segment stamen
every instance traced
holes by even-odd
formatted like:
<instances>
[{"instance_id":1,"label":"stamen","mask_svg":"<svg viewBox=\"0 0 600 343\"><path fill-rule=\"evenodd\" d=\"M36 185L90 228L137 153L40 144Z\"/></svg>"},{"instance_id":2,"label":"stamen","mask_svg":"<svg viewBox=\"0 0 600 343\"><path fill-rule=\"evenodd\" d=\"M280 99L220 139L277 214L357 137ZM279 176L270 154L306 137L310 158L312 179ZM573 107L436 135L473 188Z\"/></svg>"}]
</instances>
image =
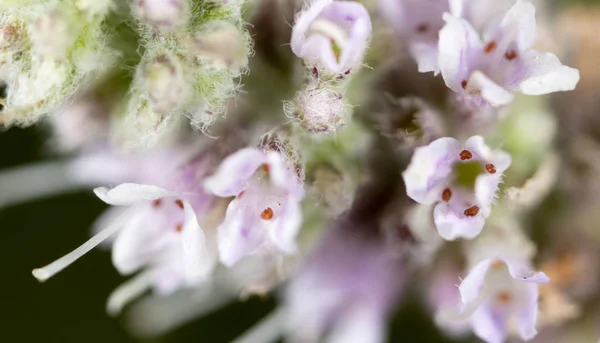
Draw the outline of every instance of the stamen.
<instances>
[{"instance_id":1,"label":"stamen","mask_svg":"<svg viewBox=\"0 0 600 343\"><path fill-rule=\"evenodd\" d=\"M495 260L492 264L491 266L492 268L498 270L496 269L500 269L503 265L504 267L504 262L501 260Z\"/></svg>"},{"instance_id":2,"label":"stamen","mask_svg":"<svg viewBox=\"0 0 600 343\"><path fill-rule=\"evenodd\" d=\"M494 174L496 173L496 169L494 165L492 164L485 164L485 167L486 171L490 173L490 174Z\"/></svg>"},{"instance_id":3,"label":"stamen","mask_svg":"<svg viewBox=\"0 0 600 343\"><path fill-rule=\"evenodd\" d=\"M490 53L496 49L497 45L498 44L494 41L490 41L484 48L484 52L487 54Z\"/></svg>"},{"instance_id":4,"label":"stamen","mask_svg":"<svg viewBox=\"0 0 600 343\"><path fill-rule=\"evenodd\" d=\"M416 32L420 33L424 33L428 31L429 29L429 25L426 23L422 23L415 27Z\"/></svg>"},{"instance_id":5,"label":"stamen","mask_svg":"<svg viewBox=\"0 0 600 343\"><path fill-rule=\"evenodd\" d=\"M177 225L176 223L175 230L175 231L180 232L182 231L183 225L182 223L178 223Z\"/></svg>"},{"instance_id":6,"label":"stamen","mask_svg":"<svg viewBox=\"0 0 600 343\"><path fill-rule=\"evenodd\" d=\"M447 202L451 199L452 195L451 189L447 188L443 191L442 196L442 200L446 202Z\"/></svg>"},{"instance_id":7,"label":"stamen","mask_svg":"<svg viewBox=\"0 0 600 343\"><path fill-rule=\"evenodd\" d=\"M241 198L242 196L245 192L246 191L241 191L237 196L237 198Z\"/></svg>"},{"instance_id":8,"label":"stamen","mask_svg":"<svg viewBox=\"0 0 600 343\"><path fill-rule=\"evenodd\" d=\"M477 215L479 211L479 207L476 205L473 206L469 208L464 211L464 215L468 216L472 216L470 217Z\"/></svg>"},{"instance_id":9,"label":"stamen","mask_svg":"<svg viewBox=\"0 0 600 343\"><path fill-rule=\"evenodd\" d=\"M157 199L153 201L152 204L153 207L156 208L160 207L160 206L162 202L162 200L161 199Z\"/></svg>"},{"instance_id":10,"label":"stamen","mask_svg":"<svg viewBox=\"0 0 600 343\"><path fill-rule=\"evenodd\" d=\"M505 304L509 303L512 299L512 295L509 291L503 290L505 291L500 291L497 295L497 301L503 304Z\"/></svg>"},{"instance_id":11,"label":"stamen","mask_svg":"<svg viewBox=\"0 0 600 343\"><path fill-rule=\"evenodd\" d=\"M467 80L462 80L461 83L461 87L464 89L466 89L468 83Z\"/></svg>"},{"instance_id":12,"label":"stamen","mask_svg":"<svg viewBox=\"0 0 600 343\"><path fill-rule=\"evenodd\" d=\"M178 199L174 201L176 202L175 203L180 209L184 209L184 205L182 201L183 200Z\"/></svg>"},{"instance_id":13,"label":"stamen","mask_svg":"<svg viewBox=\"0 0 600 343\"><path fill-rule=\"evenodd\" d=\"M267 207L261 214L261 218L265 220L269 220L272 219L273 215L273 210L269 207Z\"/></svg>"},{"instance_id":14,"label":"stamen","mask_svg":"<svg viewBox=\"0 0 600 343\"><path fill-rule=\"evenodd\" d=\"M149 289L153 282L154 270L147 270L138 274L115 289L110 295L107 302L107 313L112 316L116 316L120 313L124 306L134 299L138 297L147 290Z\"/></svg>"},{"instance_id":15,"label":"stamen","mask_svg":"<svg viewBox=\"0 0 600 343\"><path fill-rule=\"evenodd\" d=\"M464 161L467 160L471 159L473 156L471 152L467 150L462 150L459 155L460 159Z\"/></svg>"},{"instance_id":16,"label":"stamen","mask_svg":"<svg viewBox=\"0 0 600 343\"><path fill-rule=\"evenodd\" d=\"M270 166L267 164L263 164L262 167L267 173L270 171Z\"/></svg>"},{"instance_id":17,"label":"stamen","mask_svg":"<svg viewBox=\"0 0 600 343\"><path fill-rule=\"evenodd\" d=\"M37 268L32 271L33 276L41 282L45 281L71 264L108 238L117 232L123 227L121 218L129 213L126 212L109 227L101 231L77 248L71 252L51 263L41 268Z\"/></svg>"},{"instance_id":18,"label":"stamen","mask_svg":"<svg viewBox=\"0 0 600 343\"><path fill-rule=\"evenodd\" d=\"M515 50L511 49L512 50L508 50L505 54L505 58L510 61L517 57L517 54Z\"/></svg>"}]
</instances>

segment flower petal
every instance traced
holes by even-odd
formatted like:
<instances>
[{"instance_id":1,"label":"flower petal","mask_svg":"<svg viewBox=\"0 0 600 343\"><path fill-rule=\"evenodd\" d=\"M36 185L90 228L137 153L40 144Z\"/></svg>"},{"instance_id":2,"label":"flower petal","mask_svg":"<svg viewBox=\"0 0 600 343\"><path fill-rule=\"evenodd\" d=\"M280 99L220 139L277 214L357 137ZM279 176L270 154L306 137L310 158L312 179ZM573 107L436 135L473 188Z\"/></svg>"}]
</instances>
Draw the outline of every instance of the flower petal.
<instances>
[{"instance_id":1,"label":"flower petal","mask_svg":"<svg viewBox=\"0 0 600 343\"><path fill-rule=\"evenodd\" d=\"M470 61L474 59L475 53L481 50L482 44L477 33L469 23L463 20L446 13L442 17L446 21L446 25L439 31L439 67L443 78L447 86L454 91L457 92L462 89L462 81L467 80L471 71L469 68Z\"/></svg>"},{"instance_id":2,"label":"flower petal","mask_svg":"<svg viewBox=\"0 0 600 343\"><path fill-rule=\"evenodd\" d=\"M505 341L507 334L507 321L508 319L506 311L496 309L491 307L487 304L484 304L475 311L471 317L471 323L474 333L483 340L488 343L502 343Z\"/></svg>"},{"instance_id":3,"label":"flower petal","mask_svg":"<svg viewBox=\"0 0 600 343\"><path fill-rule=\"evenodd\" d=\"M532 270L527 262L521 259L501 258L506 264L509 270L510 275L516 280L535 283L540 284L547 284L550 280L546 274L542 272L535 272Z\"/></svg>"},{"instance_id":4,"label":"flower petal","mask_svg":"<svg viewBox=\"0 0 600 343\"><path fill-rule=\"evenodd\" d=\"M529 2L517 0L513 6L508 10L500 24L500 28L503 32L503 34L509 37L515 37L516 43L520 51L523 51L530 48L535 42L536 28L535 11L535 7Z\"/></svg>"},{"instance_id":5,"label":"flower petal","mask_svg":"<svg viewBox=\"0 0 600 343\"><path fill-rule=\"evenodd\" d=\"M484 283L489 269L494 261L493 257L483 260L478 263L470 270L468 274L463 280L459 286L459 291L461 296L461 300L463 304L467 305L475 302L480 298L481 294L481 290Z\"/></svg>"},{"instance_id":6,"label":"flower petal","mask_svg":"<svg viewBox=\"0 0 600 343\"><path fill-rule=\"evenodd\" d=\"M426 72L434 72L435 76L439 73L438 56L439 56L437 44L426 43L422 42L416 42L410 45L410 52L413 57L417 62L418 66L418 71L423 73Z\"/></svg>"},{"instance_id":7,"label":"flower petal","mask_svg":"<svg viewBox=\"0 0 600 343\"><path fill-rule=\"evenodd\" d=\"M281 154L277 152L269 152L266 156L266 162L269 167L269 171L270 181L276 186L286 191L290 195L298 199L302 199L305 194L304 187L295 174L290 170L288 168Z\"/></svg>"},{"instance_id":8,"label":"flower petal","mask_svg":"<svg viewBox=\"0 0 600 343\"><path fill-rule=\"evenodd\" d=\"M342 313L338 318L327 341L330 343L379 343L385 341L386 323L379 311L356 304Z\"/></svg>"},{"instance_id":9,"label":"flower petal","mask_svg":"<svg viewBox=\"0 0 600 343\"><path fill-rule=\"evenodd\" d=\"M486 144L484 138L481 136L477 135L469 138L465 141L464 148L468 150L473 154L475 158L483 162L493 164L497 172L501 173L505 171L510 165L512 161L511 155L499 149L495 150L490 149Z\"/></svg>"},{"instance_id":10,"label":"flower petal","mask_svg":"<svg viewBox=\"0 0 600 343\"><path fill-rule=\"evenodd\" d=\"M302 215L299 202L295 199L288 199L281 210L281 212L269 231L269 235L272 242L281 250L289 254L295 253L297 249L296 239L302 223Z\"/></svg>"},{"instance_id":11,"label":"flower petal","mask_svg":"<svg viewBox=\"0 0 600 343\"><path fill-rule=\"evenodd\" d=\"M188 285L194 285L206 279L208 275L212 272L214 265L213 260L208 251L206 244L204 232L199 225L196 215L190 204L184 201L185 222L181 232L181 237L183 257L183 267Z\"/></svg>"},{"instance_id":12,"label":"flower petal","mask_svg":"<svg viewBox=\"0 0 600 343\"><path fill-rule=\"evenodd\" d=\"M505 105L509 103L514 99L514 95L512 93L498 85L483 73L476 70L469 77L465 92L472 95L479 95L488 102L491 106L495 107Z\"/></svg>"},{"instance_id":13,"label":"flower petal","mask_svg":"<svg viewBox=\"0 0 600 343\"><path fill-rule=\"evenodd\" d=\"M155 200L167 196L177 196L179 193L167 190L157 186L131 183L123 183L111 189L105 187L101 187L94 189L94 193L102 200L108 204L113 205L131 205L138 202Z\"/></svg>"},{"instance_id":14,"label":"flower petal","mask_svg":"<svg viewBox=\"0 0 600 343\"><path fill-rule=\"evenodd\" d=\"M475 183L475 197L480 209L480 213L485 217L488 217L490 215L491 209L493 202L496 197L500 180L500 175L496 174L482 174L477 177Z\"/></svg>"},{"instance_id":15,"label":"flower petal","mask_svg":"<svg viewBox=\"0 0 600 343\"><path fill-rule=\"evenodd\" d=\"M445 137L436 140L424 147L420 147L415 150L408 168L402 174L408 196L420 203L427 204L431 204L440 198L441 194L441 188L452 171L452 165L458 156L460 149L460 144L455 138Z\"/></svg>"},{"instance_id":16,"label":"flower petal","mask_svg":"<svg viewBox=\"0 0 600 343\"><path fill-rule=\"evenodd\" d=\"M160 249L161 243L155 239L158 235L159 227L145 225L148 221L148 213L140 211L128 218L123 222L124 227L119 233L115 239L112 249L112 261L114 266L121 274L126 275L133 273L148 263Z\"/></svg>"},{"instance_id":17,"label":"flower petal","mask_svg":"<svg viewBox=\"0 0 600 343\"><path fill-rule=\"evenodd\" d=\"M569 91L574 89L579 81L580 77L579 70L563 65L555 55L551 53L545 53L533 50L526 52L523 58L523 75L516 83L513 87L525 94L532 95L537 95L546 94L558 91Z\"/></svg>"},{"instance_id":18,"label":"flower petal","mask_svg":"<svg viewBox=\"0 0 600 343\"><path fill-rule=\"evenodd\" d=\"M537 321L538 309L539 286L535 284L525 284L520 296L519 300L516 304L515 313L516 317L517 329L522 339L526 341L531 339L537 335L537 331L535 327Z\"/></svg>"},{"instance_id":19,"label":"flower petal","mask_svg":"<svg viewBox=\"0 0 600 343\"><path fill-rule=\"evenodd\" d=\"M228 206L224 222L218 227L218 245L220 260L227 267L233 266L237 262L243 257L251 254L263 243L264 232L261 228L259 223L260 217L246 214L244 204L239 199L234 199Z\"/></svg>"},{"instance_id":20,"label":"flower petal","mask_svg":"<svg viewBox=\"0 0 600 343\"><path fill-rule=\"evenodd\" d=\"M439 235L446 240L454 240L458 238L472 239L481 233L485 223L485 219L483 215L467 216L457 211L449 204L441 201L434 209L434 222Z\"/></svg>"},{"instance_id":21,"label":"flower petal","mask_svg":"<svg viewBox=\"0 0 600 343\"><path fill-rule=\"evenodd\" d=\"M246 148L240 150L226 158L221 164L215 174L205 180L204 186L207 191L221 197L235 196L242 192L247 186L249 180L260 166L266 162L265 155L257 149L251 148Z\"/></svg>"},{"instance_id":22,"label":"flower petal","mask_svg":"<svg viewBox=\"0 0 600 343\"><path fill-rule=\"evenodd\" d=\"M320 15L324 8L330 5L334 0L319 0L310 4L304 11L300 12L295 21L292 30L291 43L290 41L291 48L295 55L299 57L304 57L302 54L302 50L306 40L306 35L309 28L313 21Z\"/></svg>"}]
</instances>

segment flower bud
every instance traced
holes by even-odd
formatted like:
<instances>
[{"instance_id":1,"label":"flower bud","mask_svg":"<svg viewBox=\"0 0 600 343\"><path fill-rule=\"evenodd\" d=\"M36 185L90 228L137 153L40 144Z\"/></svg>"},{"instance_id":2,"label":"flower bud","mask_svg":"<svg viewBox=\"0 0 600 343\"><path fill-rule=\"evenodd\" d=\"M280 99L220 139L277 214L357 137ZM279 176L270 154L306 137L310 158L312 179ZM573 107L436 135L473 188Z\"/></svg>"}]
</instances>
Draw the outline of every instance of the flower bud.
<instances>
[{"instance_id":1,"label":"flower bud","mask_svg":"<svg viewBox=\"0 0 600 343\"><path fill-rule=\"evenodd\" d=\"M133 12L143 21L158 30L164 32L171 32L175 30L179 27L185 24L189 15L189 4L188 0L136 0L133 6Z\"/></svg>"},{"instance_id":2,"label":"flower bud","mask_svg":"<svg viewBox=\"0 0 600 343\"><path fill-rule=\"evenodd\" d=\"M188 44L189 51L196 56L198 60L206 64L219 69L229 68L240 69L246 66L248 62L248 41L246 36L234 24L224 21L212 21L205 25L189 39Z\"/></svg>"},{"instance_id":3,"label":"flower bud","mask_svg":"<svg viewBox=\"0 0 600 343\"><path fill-rule=\"evenodd\" d=\"M77 30L74 28L67 15L57 9L53 9L42 14L37 18L32 26L31 33L31 37L34 47L40 55L49 55L55 57L61 57L66 55L68 49L70 48L77 37Z\"/></svg>"},{"instance_id":4,"label":"flower bud","mask_svg":"<svg viewBox=\"0 0 600 343\"><path fill-rule=\"evenodd\" d=\"M142 67L142 78L149 102L155 111L162 113L167 113L176 109L182 105L185 100L188 93L187 84L184 77L182 67L175 58L165 55L159 55L148 63Z\"/></svg>"},{"instance_id":5,"label":"flower bud","mask_svg":"<svg viewBox=\"0 0 600 343\"><path fill-rule=\"evenodd\" d=\"M347 110L348 105L344 103L342 94L330 88L322 88L316 85L311 85L306 89L298 93L295 100L284 103L284 111L288 117L298 120L305 129L310 132L320 134L326 134L334 132L345 125L344 115Z\"/></svg>"}]
</instances>

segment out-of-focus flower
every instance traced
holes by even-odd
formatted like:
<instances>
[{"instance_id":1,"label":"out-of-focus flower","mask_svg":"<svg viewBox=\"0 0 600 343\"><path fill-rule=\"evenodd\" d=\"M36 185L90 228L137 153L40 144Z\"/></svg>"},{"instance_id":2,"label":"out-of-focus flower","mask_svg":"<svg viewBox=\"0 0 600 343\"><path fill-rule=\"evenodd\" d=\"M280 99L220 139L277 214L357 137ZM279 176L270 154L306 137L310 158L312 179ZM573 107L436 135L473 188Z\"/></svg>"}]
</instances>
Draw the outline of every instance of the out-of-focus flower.
<instances>
[{"instance_id":1,"label":"out-of-focus flower","mask_svg":"<svg viewBox=\"0 0 600 343\"><path fill-rule=\"evenodd\" d=\"M514 97L513 93L518 92L530 95L537 95L573 89L579 80L579 72L575 69L562 65L554 54L541 52L531 49L535 39L535 7L530 3L519 0L507 12L501 22L495 25L489 25L481 37L468 21L447 13L443 15L447 25L440 31L439 46L439 66L446 85L475 107L500 106L510 103Z\"/></svg>"},{"instance_id":2,"label":"out-of-focus flower","mask_svg":"<svg viewBox=\"0 0 600 343\"><path fill-rule=\"evenodd\" d=\"M451 12L450 5L458 1L446 0L435 0L424 2L421 0L380 0L380 9L382 15L396 31L400 35L408 42L410 53L417 62L419 72L430 72L439 73L438 58L438 33L444 25L442 17L445 12Z\"/></svg>"},{"instance_id":3,"label":"out-of-focus flower","mask_svg":"<svg viewBox=\"0 0 600 343\"><path fill-rule=\"evenodd\" d=\"M204 65L218 69L228 69L233 73L237 70L242 70L248 64L248 37L235 25L229 22L223 21L211 21L206 24L191 36L188 42L189 51ZM227 44L222 43L227 42Z\"/></svg>"},{"instance_id":4,"label":"out-of-focus flower","mask_svg":"<svg viewBox=\"0 0 600 343\"><path fill-rule=\"evenodd\" d=\"M473 238L481 232L485 223L485 218L489 216L494 198L503 173L509 166L511 162L511 156L500 150L492 150L485 145L484 139L479 135L468 138L462 147L456 139L448 137L437 139L427 146L416 148L410 164L402 175L405 182L408 196L420 203L425 204L437 203L434 210L434 221L439 233L444 239L453 240L460 237Z\"/></svg>"},{"instance_id":5,"label":"out-of-focus flower","mask_svg":"<svg viewBox=\"0 0 600 343\"><path fill-rule=\"evenodd\" d=\"M136 0L132 6L133 8L133 12L143 21L158 30L164 32L170 32L185 24L189 15L189 0Z\"/></svg>"},{"instance_id":6,"label":"out-of-focus flower","mask_svg":"<svg viewBox=\"0 0 600 343\"><path fill-rule=\"evenodd\" d=\"M367 228L342 215L328 232L290 283L287 293L288 325L292 342L314 343L319 342L329 332L328 339L324 342L339 343L376 343L385 341L387 320L402 289L403 271L402 260L385 247L384 239L379 237L376 228Z\"/></svg>"},{"instance_id":7,"label":"out-of-focus flower","mask_svg":"<svg viewBox=\"0 0 600 343\"><path fill-rule=\"evenodd\" d=\"M205 188L210 192L221 197L235 197L228 206L226 217L218 230L219 254L221 262L227 266L231 266L245 256L259 252L275 252L294 253L296 249L295 239L302 221L300 202L304 196L304 187L298 176L286 164L285 156L275 151L264 152L253 148L247 148L239 151L224 160L214 175L204 182Z\"/></svg>"},{"instance_id":8,"label":"out-of-focus flower","mask_svg":"<svg viewBox=\"0 0 600 343\"><path fill-rule=\"evenodd\" d=\"M323 67L330 73L339 73L346 72L360 64L367 47L372 28L369 14L363 5L357 2L346 1L318 0L311 4L298 15L292 30L291 47L294 54L310 63L315 63Z\"/></svg>"},{"instance_id":9,"label":"out-of-focus flower","mask_svg":"<svg viewBox=\"0 0 600 343\"><path fill-rule=\"evenodd\" d=\"M468 317L473 331L477 336L489 343L501 343L505 341L509 333L509 325L513 319L518 333L523 340L531 340L537 333L535 327L538 311L539 284L547 283L550 279L542 272L534 273L526 262L509 256L499 256L495 258L488 258L481 261L472 268L459 287L462 305L458 318L462 319Z\"/></svg>"}]
</instances>

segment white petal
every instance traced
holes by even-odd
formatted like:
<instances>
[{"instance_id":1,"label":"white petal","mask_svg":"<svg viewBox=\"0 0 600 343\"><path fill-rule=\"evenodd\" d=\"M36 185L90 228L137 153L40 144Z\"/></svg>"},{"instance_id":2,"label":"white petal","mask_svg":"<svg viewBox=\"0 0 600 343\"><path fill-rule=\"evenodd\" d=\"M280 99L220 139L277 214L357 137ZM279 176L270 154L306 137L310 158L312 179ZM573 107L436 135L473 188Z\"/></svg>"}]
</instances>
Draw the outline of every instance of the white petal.
<instances>
[{"instance_id":1,"label":"white petal","mask_svg":"<svg viewBox=\"0 0 600 343\"><path fill-rule=\"evenodd\" d=\"M330 5L334 0L319 0L314 2L298 15L292 29L291 43L290 43L292 51L299 57L304 57L302 54L302 50L306 40L307 31L314 20L320 15L324 8Z\"/></svg>"},{"instance_id":2,"label":"white petal","mask_svg":"<svg viewBox=\"0 0 600 343\"><path fill-rule=\"evenodd\" d=\"M471 217L465 216L461 213L457 213L448 203L440 202L434 209L434 222L439 235L446 240L454 240L458 238L472 239L482 232L485 222L485 217L479 214Z\"/></svg>"},{"instance_id":3,"label":"white petal","mask_svg":"<svg viewBox=\"0 0 600 343\"><path fill-rule=\"evenodd\" d=\"M569 91L574 89L579 81L580 75L578 70L567 66L564 66L554 54L540 52L533 50L529 50L523 58L524 63L523 70L524 75L516 84L516 88L522 93L530 95L537 95L546 94L559 91Z\"/></svg>"},{"instance_id":4,"label":"white petal","mask_svg":"<svg viewBox=\"0 0 600 343\"><path fill-rule=\"evenodd\" d=\"M520 298L516 305L515 313L518 332L522 339L526 341L531 339L537 335L537 331L535 327L537 321L538 309L539 286L535 284L526 284L520 295Z\"/></svg>"},{"instance_id":5,"label":"white petal","mask_svg":"<svg viewBox=\"0 0 600 343\"><path fill-rule=\"evenodd\" d=\"M459 291L461 295L461 300L464 304L468 304L472 303L476 301L480 298L481 294L481 290L484 283L489 269L493 263L495 259L489 258L481 261L477 264L469 271L468 275L464 278L459 287Z\"/></svg>"},{"instance_id":6,"label":"white petal","mask_svg":"<svg viewBox=\"0 0 600 343\"><path fill-rule=\"evenodd\" d=\"M208 251L206 244L204 232L200 227L195 213L190 204L184 201L185 222L181 232L181 239L183 247L183 265L188 285L193 285L205 280L212 271L214 266L213 260Z\"/></svg>"},{"instance_id":7,"label":"white petal","mask_svg":"<svg viewBox=\"0 0 600 343\"><path fill-rule=\"evenodd\" d=\"M386 323L381 314L375 309L366 308L357 304L346 310L337 317L337 321L334 326L327 342L330 343L379 343L385 341Z\"/></svg>"},{"instance_id":8,"label":"white petal","mask_svg":"<svg viewBox=\"0 0 600 343\"><path fill-rule=\"evenodd\" d=\"M302 223L302 216L299 201L295 199L288 199L285 204L273 225L269 231L269 235L272 242L281 250L289 254L295 253L297 249L296 239Z\"/></svg>"},{"instance_id":9,"label":"white petal","mask_svg":"<svg viewBox=\"0 0 600 343\"><path fill-rule=\"evenodd\" d=\"M260 226L260 216L247 215L244 210L244 203L237 199L235 199L229 204L224 222L218 227L218 244L220 260L226 266L231 267L243 257L251 254L263 243L264 233Z\"/></svg>"},{"instance_id":10,"label":"white petal","mask_svg":"<svg viewBox=\"0 0 600 343\"><path fill-rule=\"evenodd\" d=\"M500 27L504 35L515 37L517 45L520 51L523 51L530 48L535 42L536 29L535 8L532 3L521 0L517 0L515 4L510 8L501 22Z\"/></svg>"},{"instance_id":11,"label":"white petal","mask_svg":"<svg viewBox=\"0 0 600 343\"><path fill-rule=\"evenodd\" d=\"M491 106L495 107L508 104L514 99L514 95L512 93L498 85L483 73L476 70L470 75L465 91L466 93L472 95L479 95L492 105Z\"/></svg>"},{"instance_id":12,"label":"white petal","mask_svg":"<svg viewBox=\"0 0 600 343\"><path fill-rule=\"evenodd\" d=\"M469 23L464 20L455 17L445 12L442 18L446 21L446 25L439 31L439 67L444 80L447 86L454 91L458 91L462 89L461 82L467 79L469 75L471 66L468 64L473 57L474 51L480 51L482 47L478 35Z\"/></svg>"},{"instance_id":13,"label":"white petal","mask_svg":"<svg viewBox=\"0 0 600 343\"><path fill-rule=\"evenodd\" d=\"M532 270L527 262L521 259L507 258L501 258L506 264L509 270L510 275L516 280L535 283L540 284L547 284L550 280L546 274L542 272L535 272Z\"/></svg>"},{"instance_id":14,"label":"white petal","mask_svg":"<svg viewBox=\"0 0 600 343\"><path fill-rule=\"evenodd\" d=\"M306 39L301 51L301 56L306 59L314 63L320 61L328 72L332 73L338 73L343 71L343 66L338 62L329 39L321 35L312 35Z\"/></svg>"},{"instance_id":15,"label":"white petal","mask_svg":"<svg viewBox=\"0 0 600 343\"><path fill-rule=\"evenodd\" d=\"M496 174L482 174L477 177L475 183L475 196L480 209L480 213L485 217L488 217L490 214L492 205L495 198L498 190L498 186L500 182L500 176L497 172Z\"/></svg>"},{"instance_id":16,"label":"white petal","mask_svg":"<svg viewBox=\"0 0 600 343\"><path fill-rule=\"evenodd\" d=\"M434 72L435 76L439 73L438 56L438 48L436 44L426 43L421 42L418 42L411 44L410 49L411 54L417 62L418 66L418 71L423 73L426 72Z\"/></svg>"},{"instance_id":17,"label":"white petal","mask_svg":"<svg viewBox=\"0 0 600 343\"><path fill-rule=\"evenodd\" d=\"M460 144L455 138L445 137L434 141L427 146L416 148L408 167L402 174L405 184L408 196L420 203L427 204L431 204L441 197L441 188L446 182L448 177L452 172L452 165L456 160L460 151Z\"/></svg>"},{"instance_id":18,"label":"white petal","mask_svg":"<svg viewBox=\"0 0 600 343\"><path fill-rule=\"evenodd\" d=\"M148 263L156 252L156 247L153 243L156 232L156 228L145 225L145 213L139 212L129 218L123 223L124 227L115 239L112 249L112 261L114 266L121 274L126 275L133 273Z\"/></svg>"},{"instance_id":19,"label":"white petal","mask_svg":"<svg viewBox=\"0 0 600 343\"><path fill-rule=\"evenodd\" d=\"M179 193L167 190L157 186L131 183L123 183L111 189L105 187L101 187L94 189L94 193L102 200L108 204L115 205L131 205L138 202L155 200L167 196L177 196Z\"/></svg>"},{"instance_id":20,"label":"white petal","mask_svg":"<svg viewBox=\"0 0 600 343\"><path fill-rule=\"evenodd\" d=\"M245 189L250 179L258 168L266 162L265 155L257 149L251 148L245 148L227 157L221 164L215 174L205 180L204 186L207 191L221 197L236 196Z\"/></svg>"},{"instance_id":21,"label":"white petal","mask_svg":"<svg viewBox=\"0 0 600 343\"><path fill-rule=\"evenodd\" d=\"M286 165L281 154L276 152L269 152L266 157L266 162L269 167L269 171L270 181L276 186L286 191L286 193L298 199L302 199L304 196L304 187L297 177Z\"/></svg>"}]
</instances>

